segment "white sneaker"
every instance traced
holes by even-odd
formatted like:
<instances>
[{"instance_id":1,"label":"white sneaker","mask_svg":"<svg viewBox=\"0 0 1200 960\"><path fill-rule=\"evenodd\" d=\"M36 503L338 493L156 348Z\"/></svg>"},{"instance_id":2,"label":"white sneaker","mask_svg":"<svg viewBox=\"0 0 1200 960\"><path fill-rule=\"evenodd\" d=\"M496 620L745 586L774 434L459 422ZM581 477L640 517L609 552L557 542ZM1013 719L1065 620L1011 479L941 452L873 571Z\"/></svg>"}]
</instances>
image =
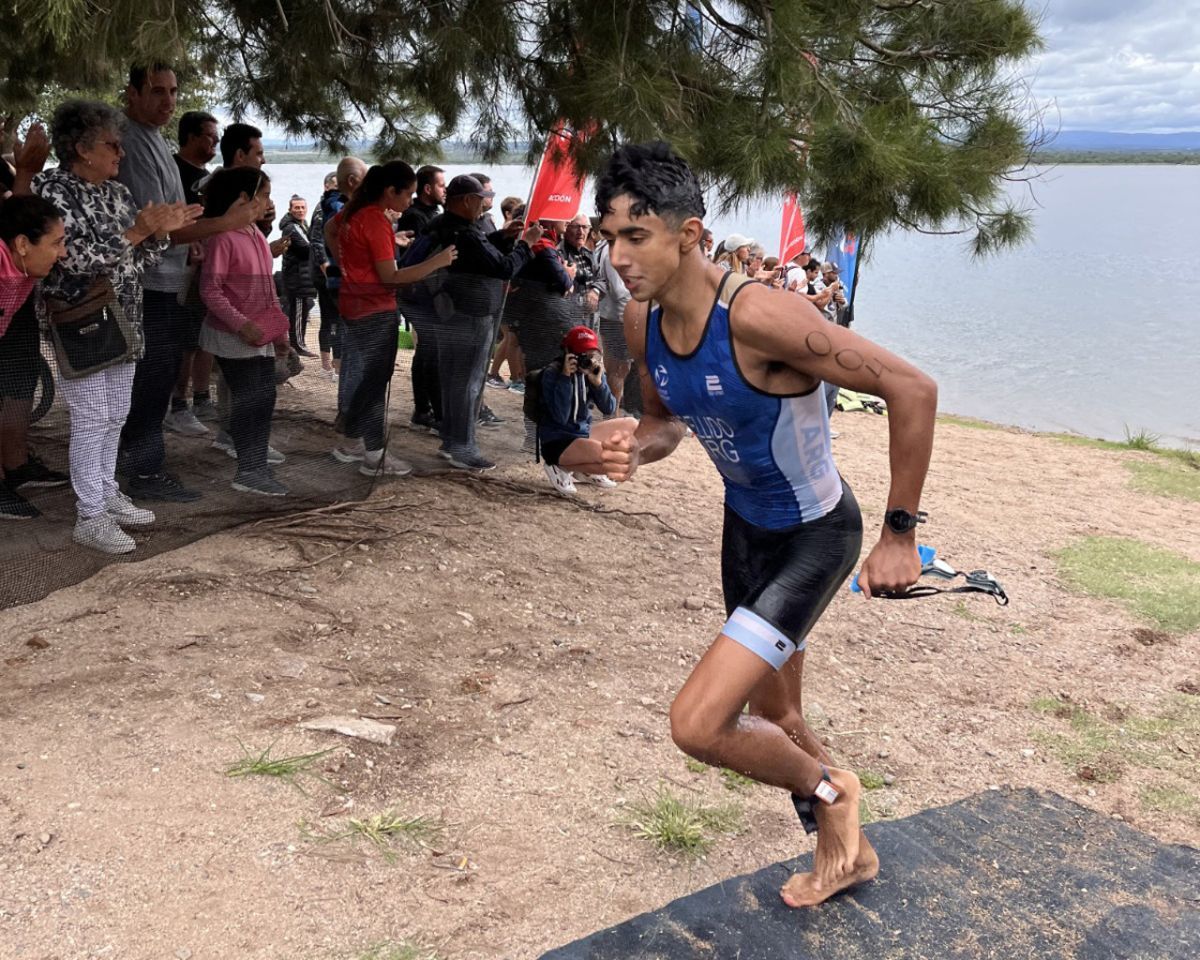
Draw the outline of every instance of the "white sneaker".
<instances>
[{"instance_id":1,"label":"white sneaker","mask_svg":"<svg viewBox=\"0 0 1200 960\"><path fill-rule=\"evenodd\" d=\"M338 383L338 375L336 371L332 369L326 369L322 368L319 373L319 376L323 379L331 383Z\"/></svg>"},{"instance_id":2,"label":"white sneaker","mask_svg":"<svg viewBox=\"0 0 1200 960\"><path fill-rule=\"evenodd\" d=\"M187 408L169 412L164 419L163 424L166 428L187 436L203 436L209 434L209 429L199 421L193 412Z\"/></svg>"},{"instance_id":3,"label":"white sneaker","mask_svg":"<svg viewBox=\"0 0 1200 960\"><path fill-rule=\"evenodd\" d=\"M118 491L106 502L106 511L109 516L120 525L139 526L155 523L155 514L150 510L138 507L123 493Z\"/></svg>"},{"instance_id":4,"label":"white sneaker","mask_svg":"<svg viewBox=\"0 0 1200 960\"><path fill-rule=\"evenodd\" d=\"M839 432L831 429L830 432L830 436L831 440L834 439L838 439L840 436Z\"/></svg>"},{"instance_id":5,"label":"white sneaker","mask_svg":"<svg viewBox=\"0 0 1200 960\"><path fill-rule=\"evenodd\" d=\"M547 476L551 483L557 491L565 495L573 494L577 492L572 474L555 466L548 464L543 464Z\"/></svg>"},{"instance_id":6,"label":"white sneaker","mask_svg":"<svg viewBox=\"0 0 1200 960\"><path fill-rule=\"evenodd\" d=\"M353 463L362 461L366 453L365 445L362 439L348 439L331 451L332 458L342 463Z\"/></svg>"},{"instance_id":7,"label":"white sneaker","mask_svg":"<svg viewBox=\"0 0 1200 960\"><path fill-rule=\"evenodd\" d=\"M605 474L594 474L582 473L579 478L579 482L593 484L606 489L616 488L619 485Z\"/></svg>"},{"instance_id":8,"label":"white sneaker","mask_svg":"<svg viewBox=\"0 0 1200 960\"><path fill-rule=\"evenodd\" d=\"M72 538L75 543L109 554L117 555L132 552L136 546L135 541L117 525L116 521L109 514L105 513L88 519L78 518Z\"/></svg>"},{"instance_id":9,"label":"white sneaker","mask_svg":"<svg viewBox=\"0 0 1200 960\"><path fill-rule=\"evenodd\" d=\"M403 460L390 456L383 449L374 451L366 451L359 469L360 473L367 476L392 476L401 477L410 474L413 468L411 464Z\"/></svg>"}]
</instances>

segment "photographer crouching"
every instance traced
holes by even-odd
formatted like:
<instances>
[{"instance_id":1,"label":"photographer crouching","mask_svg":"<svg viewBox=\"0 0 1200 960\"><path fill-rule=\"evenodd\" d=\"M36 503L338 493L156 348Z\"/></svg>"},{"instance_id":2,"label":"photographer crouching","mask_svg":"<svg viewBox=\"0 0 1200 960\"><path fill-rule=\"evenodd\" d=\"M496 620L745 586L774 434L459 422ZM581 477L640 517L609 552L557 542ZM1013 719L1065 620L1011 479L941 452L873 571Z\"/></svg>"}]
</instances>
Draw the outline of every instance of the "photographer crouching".
<instances>
[{"instance_id":1,"label":"photographer crouching","mask_svg":"<svg viewBox=\"0 0 1200 960\"><path fill-rule=\"evenodd\" d=\"M573 472L579 472L581 480L605 487L616 487L615 483L606 476L602 460L602 443L611 434L618 431L632 433L637 427L637 421L631 418L605 420L592 428L590 407L593 403L603 415L610 416L616 411L616 400L607 382L596 333L586 326L575 326L565 335L561 343L562 357L540 370L536 395L539 444L546 474L552 484L561 494L575 493Z\"/></svg>"}]
</instances>

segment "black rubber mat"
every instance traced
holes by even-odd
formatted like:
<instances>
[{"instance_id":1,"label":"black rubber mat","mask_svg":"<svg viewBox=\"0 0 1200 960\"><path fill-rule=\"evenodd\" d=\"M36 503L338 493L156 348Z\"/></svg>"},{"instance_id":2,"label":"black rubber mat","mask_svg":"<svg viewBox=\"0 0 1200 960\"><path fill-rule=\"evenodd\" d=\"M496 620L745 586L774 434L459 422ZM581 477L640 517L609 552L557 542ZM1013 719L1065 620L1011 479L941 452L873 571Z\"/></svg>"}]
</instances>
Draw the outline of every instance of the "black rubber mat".
<instances>
[{"instance_id":1,"label":"black rubber mat","mask_svg":"<svg viewBox=\"0 0 1200 960\"><path fill-rule=\"evenodd\" d=\"M870 825L866 830L883 863L878 880L813 909L790 910L781 903L777 892L791 872L811 869L811 854L718 884L544 955L542 960L869 960L946 960L957 959L1197 960L1200 956L1200 851L1189 847L1169 846L1057 796L1029 790L990 791L900 820Z\"/></svg>"}]
</instances>

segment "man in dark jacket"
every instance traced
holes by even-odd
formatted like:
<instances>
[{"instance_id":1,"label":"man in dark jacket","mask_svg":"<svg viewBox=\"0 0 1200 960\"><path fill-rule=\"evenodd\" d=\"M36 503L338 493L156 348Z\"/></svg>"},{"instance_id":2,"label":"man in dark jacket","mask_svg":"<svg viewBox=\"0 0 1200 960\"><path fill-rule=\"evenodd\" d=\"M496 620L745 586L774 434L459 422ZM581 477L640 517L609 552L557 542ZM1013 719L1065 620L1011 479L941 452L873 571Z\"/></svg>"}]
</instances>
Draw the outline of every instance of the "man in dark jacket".
<instances>
[{"instance_id":1,"label":"man in dark jacket","mask_svg":"<svg viewBox=\"0 0 1200 960\"><path fill-rule=\"evenodd\" d=\"M322 195L314 210L308 236L310 274L317 295L320 315L319 346L322 367L321 374L327 379L336 380L336 372L340 355L340 345L338 341L338 325L337 294L328 287L326 280L326 272L329 268L325 244L324 227L327 206L339 205L343 202L337 187L337 172L331 172L324 178Z\"/></svg>"},{"instance_id":2,"label":"man in dark jacket","mask_svg":"<svg viewBox=\"0 0 1200 960\"><path fill-rule=\"evenodd\" d=\"M416 191L412 203L402 215L397 223L397 230L402 231L411 231L416 235L421 234L429 224L440 214L442 204L446 201L447 189L443 168L425 164L416 171Z\"/></svg>"},{"instance_id":3,"label":"man in dark jacket","mask_svg":"<svg viewBox=\"0 0 1200 960\"><path fill-rule=\"evenodd\" d=\"M426 230L427 242L413 244L413 259L423 259L433 251L454 244L458 259L444 271L439 271L420 283L417 298L425 302L437 325L438 367L443 416L441 434L443 442L439 455L459 469L488 470L496 465L481 456L476 441L476 423L488 360L503 299L504 282L512 279L532 257L531 245L542 236L541 226L533 225L517 240L522 224L517 220L505 230L486 235L477 223L488 192L474 177L464 175L453 178L446 190L446 212L431 222Z\"/></svg>"},{"instance_id":4,"label":"man in dark jacket","mask_svg":"<svg viewBox=\"0 0 1200 960\"><path fill-rule=\"evenodd\" d=\"M419 304L411 304L404 309L404 315L416 332L411 374L414 406L411 422L414 428L437 431L443 418L438 373L439 366L436 331L433 319ZM438 215L447 193L443 168L425 164L416 171L416 193L412 203L397 222L397 231L409 231L418 237ZM398 259L403 257L403 251L398 251Z\"/></svg>"},{"instance_id":5,"label":"man in dark jacket","mask_svg":"<svg viewBox=\"0 0 1200 960\"><path fill-rule=\"evenodd\" d=\"M305 357L316 357L306 346L307 323L316 294L312 276L308 235L309 228L306 222L307 200L297 195L292 195L288 211L280 221L279 226L282 236L290 242L283 254L282 273L287 302L287 311L290 321L290 342L296 352Z\"/></svg>"}]
</instances>

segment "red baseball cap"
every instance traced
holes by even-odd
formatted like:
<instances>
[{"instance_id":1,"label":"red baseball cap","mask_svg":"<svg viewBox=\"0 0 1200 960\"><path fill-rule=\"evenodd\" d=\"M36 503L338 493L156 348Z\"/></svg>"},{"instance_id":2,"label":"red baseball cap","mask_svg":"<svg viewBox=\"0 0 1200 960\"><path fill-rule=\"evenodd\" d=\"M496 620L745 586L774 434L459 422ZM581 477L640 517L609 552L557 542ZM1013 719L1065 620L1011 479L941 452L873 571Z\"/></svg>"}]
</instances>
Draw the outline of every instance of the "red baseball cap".
<instances>
[{"instance_id":1,"label":"red baseball cap","mask_svg":"<svg viewBox=\"0 0 1200 960\"><path fill-rule=\"evenodd\" d=\"M571 353L578 354L599 349L599 341L594 331L587 327L581 325L573 328L565 335L562 341L562 346Z\"/></svg>"}]
</instances>

